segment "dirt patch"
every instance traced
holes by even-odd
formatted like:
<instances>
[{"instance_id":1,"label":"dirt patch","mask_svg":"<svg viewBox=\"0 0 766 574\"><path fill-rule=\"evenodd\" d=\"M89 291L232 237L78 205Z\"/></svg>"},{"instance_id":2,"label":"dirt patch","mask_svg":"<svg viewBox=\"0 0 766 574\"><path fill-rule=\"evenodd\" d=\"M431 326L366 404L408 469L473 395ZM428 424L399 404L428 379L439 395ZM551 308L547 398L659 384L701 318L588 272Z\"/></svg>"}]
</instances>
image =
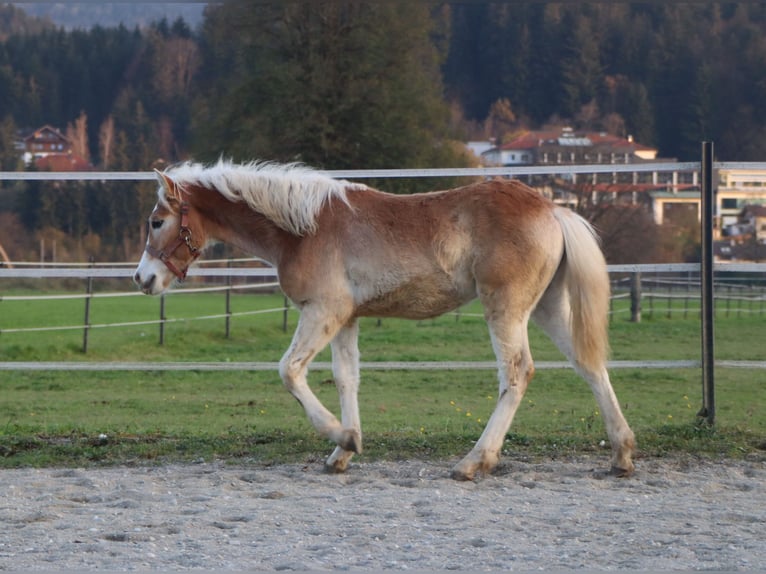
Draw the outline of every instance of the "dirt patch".
<instances>
[{"instance_id":1,"label":"dirt patch","mask_svg":"<svg viewBox=\"0 0 766 574\"><path fill-rule=\"evenodd\" d=\"M761 461L709 462L670 460L642 460L631 479L602 478L597 471L605 462L602 458L582 458L574 461L534 463L506 462L495 475L463 484L449 479L450 463L416 461L354 464L345 475L324 475L320 465L232 466L221 464L176 465L146 468L3 470L0 500L0 570L176 570L195 569L218 570L462 570L466 571L560 569L645 570L756 570L766 565L766 465Z\"/></svg>"}]
</instances>

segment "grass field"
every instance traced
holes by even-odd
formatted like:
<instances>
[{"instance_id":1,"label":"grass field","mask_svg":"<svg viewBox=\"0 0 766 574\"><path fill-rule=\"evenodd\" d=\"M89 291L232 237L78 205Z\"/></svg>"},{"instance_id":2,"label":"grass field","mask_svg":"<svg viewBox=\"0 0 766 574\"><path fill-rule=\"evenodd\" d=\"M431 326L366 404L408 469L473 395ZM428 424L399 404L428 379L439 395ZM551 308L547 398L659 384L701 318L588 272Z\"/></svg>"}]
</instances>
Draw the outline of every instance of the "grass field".
<instances>
[{"instance_id":1,"label":"grass field","mask_svg":"<svg viewBox=\"0 0 766 574\"><path fill-rule=\"evenodd\" d=\"M316 436L299 406L283 388L276 372L104 372L0 371L0 462L1 466L147 463L220 458L264 462L323 460L332 446ZM766 373L761 369L717 369L717 424L712 428L698 424L696 414L702 401L699 369L624 369L611 372L615 390L638 440L642 457L684 452L692 456L762 456L766 445ZM493 407L497 388L494 371L364 371L360 396L366 450L357 460L415 457L452 457L464 454L479 435ZM82 354L82 330L0 334L0 361L278 361L288 344L298 315L290 310L286 334L282 329L282 311L232 318L230 339L224 336L224 320L182 321L165 325L165 345L159 346L157 325L90 329L88 354ZM600 443L607 436L588 386L570 370L538 370L506 440L508 456L560 456L601 450ZM363 361L494 360L479 306L472 305L455 314L428 321L362 320L360 345ZM626 314L617 314L611 325L612 359L699 360L700 344L698 317L676 315L669 319L659 314L639 324L629 323ZM82 324L83 300L63 300L48 302L3 301L0 305L0 328ZM718 359L762 360L766 318L756 315L717 319L716 354ZM159 300L145 297L92 300L91 324L151 320L159 317ZM224 312L223 294L173 294L166 298L166 316L174 320ZM233 312L282 308L281 295L233 295ZM332 411L339 412L330 372L312 371L311 387ZM534 326L530 332L533 355L537 361L562 360L559 352ZM327 350L317 360L330 360Z\"/></svg>"}]
</instances>

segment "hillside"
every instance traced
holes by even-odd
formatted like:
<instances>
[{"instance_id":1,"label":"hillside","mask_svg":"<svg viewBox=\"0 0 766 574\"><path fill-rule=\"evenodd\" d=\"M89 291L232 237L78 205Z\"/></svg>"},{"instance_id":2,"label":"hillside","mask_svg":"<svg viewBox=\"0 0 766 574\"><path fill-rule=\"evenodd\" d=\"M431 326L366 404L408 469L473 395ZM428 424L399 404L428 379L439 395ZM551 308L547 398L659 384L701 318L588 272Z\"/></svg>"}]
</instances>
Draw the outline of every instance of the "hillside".
<instances>
[{"instance_id":1,"label":"hillside","mask_svg":"<svg viewBox=\"0 0 766 574\"><path fill-rule=\"evenodd\" d=\"M206 4L202 3L167 3L163 2L147 3L140 2L128 3L73 3L13 3L14 6L32 16L48 19L58 26L68 29L89 29L97 25L104 27L113 27L123 24L126 28L145 27L164 18L171 22L181 17L193 28L202 21L202 14Z\"/></svg>"},{"instance_id":2,"label":"hillside","mask_svg":"<svg viewBox=\"0 0 766 574\"><path fill-rule=\"evenodd\" d=\"M36 34L45 29L53 26L52 21L44 17L36 17L27 13L23 8L8 4L0 4L0 41L4 41L9 35L14 34L20 35L27 34Z\"/></svg>"}]
</instances>

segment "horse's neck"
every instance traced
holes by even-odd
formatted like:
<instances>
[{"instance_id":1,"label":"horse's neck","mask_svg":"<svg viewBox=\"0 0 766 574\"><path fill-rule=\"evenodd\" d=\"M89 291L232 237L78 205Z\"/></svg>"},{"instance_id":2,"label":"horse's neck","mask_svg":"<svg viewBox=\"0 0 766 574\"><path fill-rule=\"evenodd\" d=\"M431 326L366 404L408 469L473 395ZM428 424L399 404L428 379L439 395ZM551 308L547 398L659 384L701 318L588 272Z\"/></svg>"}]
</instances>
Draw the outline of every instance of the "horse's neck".
<instances>
[{"instance_id":1,"label":"horse's neck","mask_svg":"<svg viewBox=\"0 0 766 574\"><path fill-rule=\"evenodd\" d=\"M227 200L215 192L207 192L199 196L197 207L206 222L211 239L234 246L252 255L260 258L277 266L285 250L291 241L295 239L264 216L252 210L243 203L234 203Z\"/></svg>"}]
</instances>

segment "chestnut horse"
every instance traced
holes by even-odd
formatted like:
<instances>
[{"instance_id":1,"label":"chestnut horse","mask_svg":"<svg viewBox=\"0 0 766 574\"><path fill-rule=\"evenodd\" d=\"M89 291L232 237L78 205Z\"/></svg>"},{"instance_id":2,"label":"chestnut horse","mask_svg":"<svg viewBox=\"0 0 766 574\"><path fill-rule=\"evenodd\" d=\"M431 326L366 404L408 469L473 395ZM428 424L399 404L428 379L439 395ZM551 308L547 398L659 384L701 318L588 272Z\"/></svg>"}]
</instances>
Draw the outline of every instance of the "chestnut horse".
<instances>
[{"instance_id":1,"label":"chestnut horse","mask_svg":"<svg viewBox=\"0 0 766 574\"><path fill-rule=\"evenodd\" d=\"M553 203L516 180L492 180L444 191L407 195L388 194L360 184L337 180L304 166L255 163L240 165L221 160L212 166L188 162L158 173L158 202L149 218L147 245L135 273L135 281L146 294L160 294L184 275L205 247L218 241L230 244L267 261L276 268L282 290L300 310L300 319L290 345L278 367L286 389L299 401L317 432L338 445L326 461L328 470L344 472L353 454L363 450L357 395L359 383L358 318L366 316L423 319L446 313L478 297L483 305L498 366L499 389L496 407L475 447L453 468L453 478L468 480L496 466L503 441L534 371L526 330L530 317L546 332L591 387L603 416L612 449L612 472L621 476L633 472L634 436L619 407L606 369L609 284L605 261L593 229L582 217ZM307 366L329 342L332 350L332 370L340 398L341 422L324 407L306 383Z\"/></svg>"}]
</instances>

